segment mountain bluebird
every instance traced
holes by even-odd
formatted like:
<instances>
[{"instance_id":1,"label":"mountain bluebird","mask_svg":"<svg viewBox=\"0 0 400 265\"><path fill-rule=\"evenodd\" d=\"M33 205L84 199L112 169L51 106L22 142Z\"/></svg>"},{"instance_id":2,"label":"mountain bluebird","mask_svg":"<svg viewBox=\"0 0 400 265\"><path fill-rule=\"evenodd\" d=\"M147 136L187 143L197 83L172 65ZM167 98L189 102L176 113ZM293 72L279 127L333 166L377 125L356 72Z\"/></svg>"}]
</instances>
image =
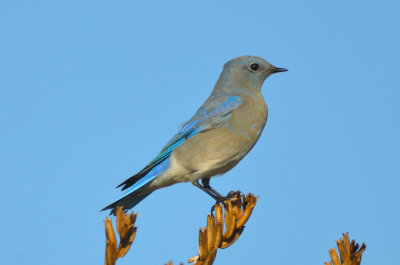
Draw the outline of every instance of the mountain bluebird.
<instances>
[{"instance_id":1,"label":"mountain bluebird","mask_svg":"<svg viewBox=\"0 0 400 265\"><path fill-rule=\"evenodd\" d=\"M223 174L233 168L254 146L261 134L266 123L268 113L266 104L261 93L261 87L265 79L273 73L288 71L283 68L277 68L262 58L253 56L242 56L229 61L224 65L223 70L210 96L190 120L185 123L154 159L139 172L126 180L117 187L122 187L126 192L121 198L104 208L103 210L111 209L111 214L115 214L117 207L121 206L126 210L133 207L155 190L181 182L190 182L220 202L226 199L210 186L210 177Z\"/></svg>"}]
</instances>

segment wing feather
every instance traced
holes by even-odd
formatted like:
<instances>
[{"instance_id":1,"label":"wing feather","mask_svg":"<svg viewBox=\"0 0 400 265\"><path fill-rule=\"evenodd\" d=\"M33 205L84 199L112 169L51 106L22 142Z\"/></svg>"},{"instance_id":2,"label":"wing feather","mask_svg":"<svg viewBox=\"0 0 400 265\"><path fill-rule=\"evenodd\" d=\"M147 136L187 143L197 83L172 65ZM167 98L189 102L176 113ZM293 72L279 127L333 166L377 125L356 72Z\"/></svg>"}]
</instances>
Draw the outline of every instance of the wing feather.
<instances>
[{"instance_id":1,"label":"wing feather","mask_svg":"<svg viewBox=\"0 0 400 265\"><path fill-rule=\"evenodd\" d=\"M129 178L116 187L118 188L122 186L121 190L125 190L130 187L135 188L130 190L130 192L138 189L149 182L163 172L169 168L164 166L158 167L162 164L165 165L170 163L163 162L170 156L174 149L188 139L199 133L218 127L222 126L227 123L230 117L230 114L242 104L243 100L238 96L232 95L234 96L225 96L211 97L196 113L190 120L183 125L175 135L155 158L139 172L133 176ZM157 168L161 168L164 170L154 170Z\"/></svg>"}]
</instances>

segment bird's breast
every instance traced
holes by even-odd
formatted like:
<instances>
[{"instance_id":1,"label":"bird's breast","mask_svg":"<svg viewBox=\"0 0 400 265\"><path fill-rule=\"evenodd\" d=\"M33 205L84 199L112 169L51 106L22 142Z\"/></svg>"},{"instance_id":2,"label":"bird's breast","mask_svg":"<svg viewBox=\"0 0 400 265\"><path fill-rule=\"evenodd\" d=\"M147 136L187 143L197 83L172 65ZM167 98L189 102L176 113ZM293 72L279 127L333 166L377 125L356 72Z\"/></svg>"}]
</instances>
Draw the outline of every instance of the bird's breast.
<instances>
[{"instance_id":1,"label":"bird's breast","mask_svg":"<svg viewBox=\"0 0 400 265\"><path fill-rule=\"evenodd\" d=\"M262 96L254 97L247 96L249 97L244 97L244 102L237 111L233 112L228 126L236 136L238 141L242 142L246 145L253 146L260 136L265 126L267 120L268 112L267 106Z\"/></svg>"},{"instance_id":2,"label":"bird's breast","mask_svg":"<svg viewBox=\"0 0 400 265\"><path fill-rule=\"evenodd\" d=\"M171 157L179 163L179 168L189 172L183 177L188 181L193 181L193 178L205 178L224 173L236 165L253 147L259 138L266 123L267 115L267 107L262 97L241 96L244 101L240 107L232 112L228 122L223 126L197 134L184 142L173 151Z\"/></svg>"}]
</instances>

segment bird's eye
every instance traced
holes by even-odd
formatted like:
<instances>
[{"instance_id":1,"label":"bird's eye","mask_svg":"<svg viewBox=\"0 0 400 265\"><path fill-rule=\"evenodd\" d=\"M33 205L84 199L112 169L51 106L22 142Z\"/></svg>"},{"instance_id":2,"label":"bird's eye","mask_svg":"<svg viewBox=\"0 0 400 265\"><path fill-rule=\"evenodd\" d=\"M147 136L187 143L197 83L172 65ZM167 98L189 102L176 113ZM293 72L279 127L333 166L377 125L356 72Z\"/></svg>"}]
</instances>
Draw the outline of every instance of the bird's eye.
<instances>
[{"instance_id":1,"label":"bird's eye","mask_svg":"<svg viewBox=\"0 0 400 265\"><path fill-rule=\"evenodd\" d=\"M250 69L253 71L257 71L259 67L260 66L256 63L254 63L250 65Z\"/></svg>"}]
</instances>

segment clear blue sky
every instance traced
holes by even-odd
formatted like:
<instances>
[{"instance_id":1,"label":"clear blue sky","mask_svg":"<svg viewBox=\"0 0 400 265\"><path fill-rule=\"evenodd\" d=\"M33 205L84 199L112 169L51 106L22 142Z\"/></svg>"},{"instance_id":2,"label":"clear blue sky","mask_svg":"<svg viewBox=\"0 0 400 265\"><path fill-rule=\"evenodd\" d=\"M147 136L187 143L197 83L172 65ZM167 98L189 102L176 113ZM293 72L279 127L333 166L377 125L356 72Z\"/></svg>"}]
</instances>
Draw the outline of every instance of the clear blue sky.
<instances>
[{"instance_id":1,"label":"clear blue sky","mask_svg":"<svg viewBox=\"0 0 400 265\"><path fill-rule=\"evenodd\" d=\"M250 154L236 168L211 182L223 193L238 189L260 195L257 207L242 236L232 247L219 252L215 264L321 264L329 259L328 251L342 232L350 232L351 237L368 244L362 265L383 264L398 264L400 229L400 178L399 65L400 53L399 16L400 4L396 1L234 1L141 1L1 1L0 6L0 140L1 264L19 264L102 264L104 259L104 213L98 211L120 195L115 186L140 169L159 152L181 123L189 118L210 93L225 62L240 55L258 55L281 67L289 68L289 72L271 76L262 87L270 111L268 123L261 138ZM117 264L163 264L172 258L176 265L197 253L198 228L205 225L206 215L214 201L190 184L180 184L155 192L137 207L139 230L131 252Z\"/></svg>"}]
</instances>

